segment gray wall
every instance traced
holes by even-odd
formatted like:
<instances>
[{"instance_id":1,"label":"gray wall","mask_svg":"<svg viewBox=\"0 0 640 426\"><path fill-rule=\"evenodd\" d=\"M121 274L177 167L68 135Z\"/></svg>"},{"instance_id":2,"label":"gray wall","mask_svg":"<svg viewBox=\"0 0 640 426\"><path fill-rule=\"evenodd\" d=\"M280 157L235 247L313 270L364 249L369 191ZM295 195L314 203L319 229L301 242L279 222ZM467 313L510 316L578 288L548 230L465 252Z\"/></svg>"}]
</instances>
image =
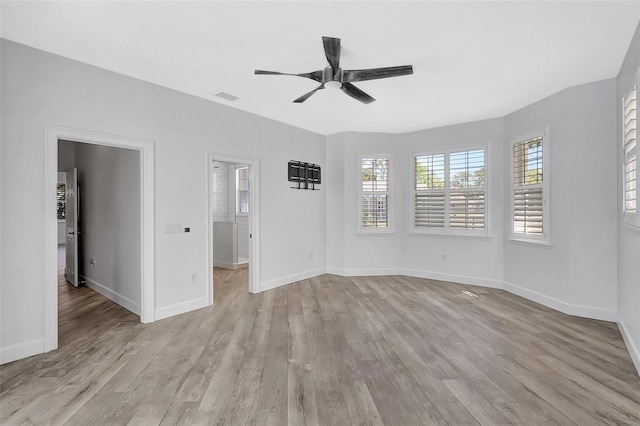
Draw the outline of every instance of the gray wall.
<instances>
[{"instance_id":1,"label":"gray wall","mask_svg":"<svg viewBox=\"0 0 640 426\"><path fill-rule=\"evenodd\" d=\"M141 210L140 177L140 155L138 151L83 143L76 143L75 148L75 161L79 176L80 196L81 256L82 264L80 268L81 278L87 281L86 285L90 287L135 313L140 315L141 283ZM90 258L96 259L95 265L90 264Z\"/></svg>"},{"instance_id":2,"label":"gray wall","mask_svg":"<svg viewBox=\"0 0 640 426\"><path fill-rule=\"evenodd\" d=\"M48 124L153 141L155 156L155 316L168 316L207 305L211 283L207 282L207 152L255 158L260 161L260 287L268 288L323 273L325 269L325 191L297 191L288 188L286 165L292 158L323 165L325 157L325 138L320 135L228 107L11 42L1 40L1 180L2 256L0 316L0 359L4 362L44 351L44 241L45 125ZM191 228L191 233L165 234L165 225L178 222ZM313 241L313 255L297 249L299 240ZM299 206L305 206L305 219L300 219Z\"/></svg>"},{"instance_id":3,"label":"gray wall","mask_svg":"<svg viewBox=\"0 0 640 426\"><path fill-rule=\"evenodd\" d=\"M631 350L636 367L640 372L640 230L632 228L624 223L623 217L619 217L617 229L618 243L617 247L618 259L617 265L618 279L618 320L627 343ZM618 76L617 83L617 104L620 109L624 95L633 85L633 81L640 65L640 25L636 31ZM617 159L618 169L616 191L618 198L615 210L619 210L622 205L622 187L623 165L621 111L618 111L618 137L616 141L617 150L611 146L611 151L617 151Z\"/></svg>"},{"instance_id":4,"label":"gray wall","mask_svg":"<svg viewBox=\"0 0 640 426\"><path fill-rule=\"evenodd\" d=\"M550 132L547 146L550 156L550 193L551 245L530 244L505 240L504 257L504 277L506 289L569 313L614 321L616 309L616 219L605 213L615 208L617 200L616 169L616 117L615 78L571 88L544 99L505 117L504 144L504 176L510 176L511 140L550 127ZM510 185L505 185L504 204L505 236L511 236L510 199Z\"/></svg>"}]
</instances>

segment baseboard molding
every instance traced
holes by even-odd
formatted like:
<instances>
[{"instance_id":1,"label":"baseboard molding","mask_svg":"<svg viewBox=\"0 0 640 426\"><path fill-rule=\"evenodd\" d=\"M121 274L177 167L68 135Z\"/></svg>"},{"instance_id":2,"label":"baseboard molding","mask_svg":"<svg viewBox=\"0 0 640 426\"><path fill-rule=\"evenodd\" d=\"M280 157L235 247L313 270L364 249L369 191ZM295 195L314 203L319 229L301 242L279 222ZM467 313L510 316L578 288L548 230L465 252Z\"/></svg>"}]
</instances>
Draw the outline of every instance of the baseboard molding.
<instances>
[{"instance_id":1,"label":"baseboard molding","mask_svg":"<svg viewBox=\"0 0 640 426\"><path fill-rule=\"evenodd\" d=\"M115 303L121 306L137 315L140 315L140 304L99 283L81 274L81 279L85 281L85 285L98 293L111 300Z\"/></svg>"},{"instance_id":2,"label":"baseboard molding","mask_svg":"<svg viewBox=\"0 0 640 426\"><path fill-rule=\"evenodd\" d=\"M456 283L493 288L502 289L503 285L502 281L498 280L477 277L461 275L441 273L429 271L410 269L405 269L403 275L420 278L452 282Z\"/></svg>"},{"instance_id":3,"label":"baseboard molding","mask_svg":"<svg viewBox=\"0 0 640 426\"><path fill-rule=\"evenodd\" d=\"M346 269L340 268L330 267L326 269L328 273L341 276L349 277L368 276L376 276L399 275L404 275L404 269L396 268L358 268Z\"/></svg>"},{"instance_id":4,"label":"baseboard molding","mask_svg":"<svg viewBox=\"0 0 640 426\"><path fill-rule=\"evenodd\" d=\"M504 282L504 290L554 309L569 315L612 322L616 322L616 311L593 307L568 303L552 297L524 288L508 282Z\"/></svg>"},{"instance_id":5,"label":"baseboard molding","mask_svg":"<svg viewBox=\"0 0 640 426\"><path fill-rule=\"evenodd\" d=\"M221 261L214 260L214 267L218 267L226 269L235 270L248 267L248 263L232 263Z\"/></svg>"},{"instance_id":6,"label":"baseboard molding","mask_svg":"<svg viewBox=\"0 0 640 426\"><path fill-rule=\"evenodd\" d=\"M312 270L306 271L299 273L290 275L276 279L262 282L260 283L259 292L268 290L272 289L299 281L315 277L326 273L327 272L326 268L318 268Z\"/></svg>"},{"instance_id":7,"label":"baseboard molding","mask_svg":"<svg viewBox=\"0 0 640 426\"><path fill-rule=\"evenodd\" d=\"M155 320L159 320L185 313L199 309L209 306L208 300L208 296L206 296L201 298L189 300L164 307L156 309L155 312Z\"/></svg>"},{"instance_id":8,"label":"baseboard molding","mask_svg":"<svg viewBox=\"0 0 640 426\"><path fill-rule=\"evenodd\" d=\"M6 347L0 349L0 364L4 364L35 355L44 353L44 339L35 339L29 341L20 343Z\"/></svg>"},{"instance_id":9,"label":"baseboard molding","mask_svg":"<svg viewBox=\"0 0 640 426\"><path fill-rule=\"evenodd\" d=\"M407 276L452 282L494 288L503 288L502 281L483 278L451 274L447 274L429 271L405 268L374 268L348 269L329 267L326 273L343 276L373 276L396 275L403 275Z\"/></svg>"},{"instance_id":10,"label":"baseboard molding","mask_svg":"<svg viewBox=\"0 0 640 426\"><path fill-rule=\"evenodd\" d=\"M617 322L618 326L631 358L638 373L640 376L640 348L636 344L632 337L629 333L624 323L620 317L618 317Z\"/></svg>"}]
</instances>

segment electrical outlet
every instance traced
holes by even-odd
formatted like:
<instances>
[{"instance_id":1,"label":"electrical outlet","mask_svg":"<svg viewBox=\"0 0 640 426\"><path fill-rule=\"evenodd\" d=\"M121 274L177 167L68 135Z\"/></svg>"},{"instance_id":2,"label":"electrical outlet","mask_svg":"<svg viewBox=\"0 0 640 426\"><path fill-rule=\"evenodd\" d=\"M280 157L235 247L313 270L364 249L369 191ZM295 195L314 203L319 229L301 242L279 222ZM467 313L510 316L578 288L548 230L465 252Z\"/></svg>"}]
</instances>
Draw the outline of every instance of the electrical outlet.
<instances>
[{"instance_id":1,"label":"electrical outlet","mask_svg":"<svg viewBox=\"0 0 640 426\"><path fill-rule=\"evenodd\" d=\"M96 268L96 266L97 264L95 259L94 258L90 258L89 263L93 266L91 267Z\"/></svg>"},{"instance_id":2,"label":"electrical outlet","mask_svg":"<svg viewBox=\"0 0 640 426\"><path fill-rule=\"evenodd\" d=\"M192 282L196 282L197 280L197 273L193 273L192 276Z\"/></svg>"}]
</instances>

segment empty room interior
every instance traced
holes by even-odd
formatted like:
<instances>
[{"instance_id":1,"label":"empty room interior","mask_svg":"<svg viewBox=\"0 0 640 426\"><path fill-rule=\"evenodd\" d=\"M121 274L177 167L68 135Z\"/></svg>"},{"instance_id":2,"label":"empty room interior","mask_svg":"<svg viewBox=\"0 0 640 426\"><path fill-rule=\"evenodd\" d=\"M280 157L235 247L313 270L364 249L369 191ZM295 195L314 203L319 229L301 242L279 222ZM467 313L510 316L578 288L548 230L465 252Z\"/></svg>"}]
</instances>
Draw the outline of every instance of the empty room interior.
<instances>
[{"instance_id":1,"label":"empty room interior","mask_svg":"<svg viewBox=\"0 0 640 426\"><path fill-rule=\"evenodd\" d=\"M139 425L210 424L249 425L565 425L640 424L640 218L637 204L640 59L640 1L378 1L28 2L0 1L0 424Z\"/></svg>"}]
</instances>

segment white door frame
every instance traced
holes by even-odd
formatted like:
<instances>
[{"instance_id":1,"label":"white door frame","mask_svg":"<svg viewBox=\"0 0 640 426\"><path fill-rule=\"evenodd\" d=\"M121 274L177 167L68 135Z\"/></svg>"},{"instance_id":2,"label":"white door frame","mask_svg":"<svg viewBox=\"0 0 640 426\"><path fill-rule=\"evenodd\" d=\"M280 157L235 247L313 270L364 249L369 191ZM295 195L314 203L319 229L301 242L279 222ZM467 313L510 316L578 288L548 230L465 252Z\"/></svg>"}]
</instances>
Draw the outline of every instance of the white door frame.
<instances>
[{"instance_id":1,"label":"white door frame","mask_svg":"<svg viewBox=\"0 0 640 426\"><path fill-rule=\"evenodd\" d=\"M140 154L141 226L141 296L140 317L142 324L155 321L155 297L154 210L154 143L150 141L52 125L45 125L45 205L44 214L45 228L44 331L44 351L47 352L58 348L58 291L57 268L57 230L56 199L58 160L58 141L62 140L137 150Z\"/></svg>"},{"instance_id":2,"label":"white door frame","mask_svg":"<svg viewBox=\"0 0 640 426\"><path fill-rule=\"evenodd\" d=\"M213 180L213 167L212 163L215 161L227 163L241 164L245 164L249 166L249 203L250 207L249 222L249 232L251 236L249 240L249 276L248 291L252 293L256 293L260 292L260 271L259 254L260 250L259 237L259 160L253 158L213 152L208 152L206 158L207 164L206 168L207 172L207 230L208 234L206 250L208 265L207 263L208 301L209 305L213 305L214 294L213 293L213 269L214 265L213 256L213 217L212 202Z\"/></svg>"}]
</instances>

